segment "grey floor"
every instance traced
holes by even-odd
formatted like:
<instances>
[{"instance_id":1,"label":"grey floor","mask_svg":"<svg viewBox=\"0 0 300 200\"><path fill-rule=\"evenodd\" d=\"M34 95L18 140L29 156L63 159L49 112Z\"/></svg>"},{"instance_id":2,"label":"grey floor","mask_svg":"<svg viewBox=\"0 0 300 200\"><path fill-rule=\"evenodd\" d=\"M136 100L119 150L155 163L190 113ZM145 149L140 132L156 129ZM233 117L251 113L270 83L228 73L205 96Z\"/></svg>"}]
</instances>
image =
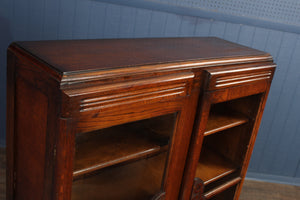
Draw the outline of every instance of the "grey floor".
<instances>
[{"instance_id":1,"label":"grey floor","mask_svg":"<svg viewBox=\"0 0 300 200\"><path fill-rule=\"evenodd\" d=\"M300 200L300 186L296 186L280 184L264 182L248 180L246 180L243 186L242 192L240 198L240 200Z\"/></svg>"}]
</instances>

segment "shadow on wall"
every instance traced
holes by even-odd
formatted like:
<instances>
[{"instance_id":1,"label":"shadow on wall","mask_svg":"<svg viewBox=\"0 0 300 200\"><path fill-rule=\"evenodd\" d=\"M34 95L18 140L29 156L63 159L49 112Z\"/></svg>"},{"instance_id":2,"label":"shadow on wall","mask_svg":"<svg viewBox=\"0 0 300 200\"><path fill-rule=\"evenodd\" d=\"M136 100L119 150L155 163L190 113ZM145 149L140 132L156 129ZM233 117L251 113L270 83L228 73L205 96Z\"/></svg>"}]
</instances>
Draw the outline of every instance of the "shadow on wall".
<instances>
[{"instance_id":1,"label":"shadow on wall","mask_svg":"<svg viewBox=\"0 0 300 200\"><path fill-rule=\"evenodd\" d=\"M9 21L1 16L0 17L0 147L1 147L5 146L5 142L6 128L5 130L6 124L6 51L8 46L12 41L12 36L11 34Z\"/></svg>"}]
</instances>

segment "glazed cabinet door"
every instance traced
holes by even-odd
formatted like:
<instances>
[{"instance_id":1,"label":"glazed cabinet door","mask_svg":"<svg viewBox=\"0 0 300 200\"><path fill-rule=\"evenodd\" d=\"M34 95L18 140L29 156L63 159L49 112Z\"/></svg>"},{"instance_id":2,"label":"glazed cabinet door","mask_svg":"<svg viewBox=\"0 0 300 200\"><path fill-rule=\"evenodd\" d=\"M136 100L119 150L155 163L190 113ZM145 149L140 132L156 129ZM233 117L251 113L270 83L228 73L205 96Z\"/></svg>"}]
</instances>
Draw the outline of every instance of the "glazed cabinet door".
<instances>
[{"instance_id":1,"label":"glazed cabinet door","mask_svg":"<svg viewBox=\"0 0 300 200\"><path fill-rule=\"evenodd\" d=\"M142 200L177 199L183 171L195 113L194 108L197 102L199 89L194 83L194 74L189 72L162 76L127 82L115 83L88 90L84 93L81 88L65 91L68 96L68 104L78 108L78 112L71 114L71 126L72 142L68 145L73 151L69 153L74 155L69 162L74 163L67 167L71 168L70 180L62 181L60 184L65 186L70 196L64 196L73 200ZM85 94L90 91L89 95Z\"/></svg>"},{"instance_id":2,"label":"glazed cabinet door","mask_svg":"<svg viewBox=\"0 0 300 200\"><path fill-rule=\"evenodd\" d=\"M147 199L151 200L154 196L158 196L165 191L163 186L165 170L166 170L168 154L171 146L171 139L174 135L176 122L179 120L177 111L169 114L114 126L107 128L85 133L76 134L75 145L75 153L73 174L72 195L72 200L95 199L119 200L128 199Z\"/></svg>"},{"instance_id":3,"label":"glazed cabinet door","mask_svg":"<svg viewBox=\"0 0 300 200\"><path fill-rule=\"evenodd\" d=\"M183 183L181 198L183 200L191 199L192 200L229 200L238 199L241 188L247 169L265 103L274 70L274 65L268 66L260 66L237 69L234 68L206 70L207 80L207 84L200 105L194 131L191 142Z\"/></svg>"}]
</instances>

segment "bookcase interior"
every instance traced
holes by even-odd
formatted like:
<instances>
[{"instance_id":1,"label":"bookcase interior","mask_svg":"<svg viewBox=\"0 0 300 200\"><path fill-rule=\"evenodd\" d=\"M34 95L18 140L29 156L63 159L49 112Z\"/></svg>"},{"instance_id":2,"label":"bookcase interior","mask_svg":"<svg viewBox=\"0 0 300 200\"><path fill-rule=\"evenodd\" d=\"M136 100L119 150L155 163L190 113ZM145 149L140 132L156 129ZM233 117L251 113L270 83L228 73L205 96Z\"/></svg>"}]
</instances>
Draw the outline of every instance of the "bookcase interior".
<instances>
[{"instance_id":1,"label":"bookcase interior","mask_svg":"<svg viewBox=\"0 0 300 200\"><path fill-rule=\"evenodd\" d=\"M240 173L243 166L245 157L252 133L255 117L258 111L261 95L260 94L211 105L211 107L206 128L203 134L204 136L201 153L196 172L196 176L202 180L204 184L204 192L208 195L207 199L210 199L222 191L226 188L231 188L238 184L240 180Z\"/></svg>"},{"instance_id":2,"label":"bookcase interior","mask_svg":"<svg viewBox=\"0 0 300 200\"><path fill-rule=\"evenodd\" d=\"M72 196L72 200L81 199L104 199L108 200L119 199L150 199L159 192L162 186L165 168L168 155L169 144L175 127L177 117L176 113L166 115L116 126L91 132L77 134L76 139L73 177ZM117 189L118 193L113 191Z\"/></svg>"}]
</instances>

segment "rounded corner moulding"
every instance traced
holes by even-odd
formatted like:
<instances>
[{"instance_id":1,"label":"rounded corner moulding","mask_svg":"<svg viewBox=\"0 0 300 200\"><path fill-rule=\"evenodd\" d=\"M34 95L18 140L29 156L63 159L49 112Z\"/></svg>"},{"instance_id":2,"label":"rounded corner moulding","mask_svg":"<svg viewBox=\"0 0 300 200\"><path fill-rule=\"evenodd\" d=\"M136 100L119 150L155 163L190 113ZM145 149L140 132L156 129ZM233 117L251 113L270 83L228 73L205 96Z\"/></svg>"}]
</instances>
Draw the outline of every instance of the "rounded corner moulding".
<instances>
[{"instance_id":1,"label":"rounded corner moulding","mask_svg":"<svg viewBox=\"0 0 300 200\"><path fill-rule=\"evenodd\" d=\"M163 72L164 73L182 70L213 67L216 66L229 66L233 64L243 64L259 62L264 62L273 61L271 56L268 54L264 55L254 56L218 58L202 59L186 61L180 61L172 63L164 63L150 64L138 66L122 67L114 69L102 70L104 69L99 70L95 69L91 70L85 70L77 71L63 72L61 82L61 86L87 82L92 81L122 77L127 76L133 76L146 74L157 73Z\"/></svg>"},{"instance_id":2,"label":"rounded corner moulding","mask_svg":"<svg viewBox=\"0 0 300 200\"><path fill-rule=\"evenodd\" d=\"M33 54L30 52L24 49L15 42L13 42L8 48L7 50L12 52L16 57L28 60L37 67L43 70L44 72L49 74L51 78L53 78L57 83L61 83L63 79L63 72L59 71L51 65Z\"/></svg>"}]
</instances>

